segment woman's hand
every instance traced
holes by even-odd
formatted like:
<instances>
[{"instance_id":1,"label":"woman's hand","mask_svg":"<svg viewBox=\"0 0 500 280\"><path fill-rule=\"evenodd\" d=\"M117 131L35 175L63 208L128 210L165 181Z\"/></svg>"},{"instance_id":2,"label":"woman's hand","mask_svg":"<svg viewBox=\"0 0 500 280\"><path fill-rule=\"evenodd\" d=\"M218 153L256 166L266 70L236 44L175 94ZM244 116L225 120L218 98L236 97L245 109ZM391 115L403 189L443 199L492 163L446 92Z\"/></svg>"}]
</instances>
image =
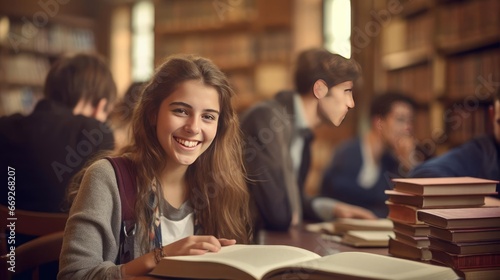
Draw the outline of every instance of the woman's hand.
<instances>
[{"instance_id":1,"label":"woman's hand","mask_svg":"<svg viewBox=\"0 0 500 280\"><path fill-rule=\"evenodd\" d=\"M396 156L399 161L407 170L411 170L413 168L421 162L415 153L416 151L416 142L414 138L410 136L404 136L399 138L395 145L394 150Z\"/></svg>"},{"instance_id":2,"label":"woman's hand","mask_svg":"<svg viewBox=\"0 0 500 280\"><path fill-rule=\"evenodd\" d=\"M193 255L199 255L204 254L207 252L218 252L222 246L227 246L235 244L236 240L232 239L228 239L222 238L218 239L213 236L201 236L193 235L188 237L181 239L166 246L164 246L164 253L168 256Z\"/></svg>"},{"instance_id":3,"label":"woman's hand","mask_svg":"<svg viewBox=\"0 0 500 280\"><path fill-rule=\"evenodd\" d=\"M374 213L367 209L357 206L345 203L337 202L339 203L336 203L333 209L333 213L335 218L345 218L366 219L377 219L377 217Z\"/></svg>"},{"instance_id":4,"label":"woman's hand","mask_svg":"<svg viewBox=\"0 0 500 280\"><path fill-rule=\"evenodd\" d=\"M179 240L163 247L164 253L168 256L193 255L201 255L207 252L218 252L222 246L227 246L235 244L237 240L221 238L219 239L213 236L198 236L194 235ZM145 275L151 271L156 265L154 253L151 252L133 260L126 264L122 265L121 269L122 277L128 279L127 277L138 276L144 275L146 277L136 279L148 279Z\"/></svg>"}]
</instances>

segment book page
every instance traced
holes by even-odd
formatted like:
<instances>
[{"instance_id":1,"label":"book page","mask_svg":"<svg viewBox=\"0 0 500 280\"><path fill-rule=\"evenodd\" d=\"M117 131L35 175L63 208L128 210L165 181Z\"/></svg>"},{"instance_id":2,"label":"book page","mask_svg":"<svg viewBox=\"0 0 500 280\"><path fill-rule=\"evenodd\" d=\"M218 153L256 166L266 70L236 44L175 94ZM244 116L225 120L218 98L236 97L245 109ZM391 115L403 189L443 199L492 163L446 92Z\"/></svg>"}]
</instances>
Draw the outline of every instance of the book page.
<instances>
[{"instance_id":1,"label":"book page","mask_svg":"<svg viewBox=\"0 0 500 280\"><path fill-rule=\"evenodd\" d=\"M397 279L402 280L406 279L410 280L431 279L439 280L454 279L459 279L458 275L449 267L439 266L387 256L361 252L344 252L309 261L301 264L300 275L314 275L314 277L304 278L302 279L335 279L341 275L340 279ZM264 279L282 279L283 275L291 272L290 268L285 268L268 273ZM296 279L294 278L283 278L284 279Z\"/></svg>"},{"instance_id":2,"label":"book page","mask_svg":"<svg viewBox=\"0 0 500 280\"><path fill-rule=\"evenodd\" d=\"M341 226L349 226L349 227L354 229L367 228L373 228L392 229L393 225L391 220L387 219L383 219L369 220L364 219L344 218L338 218L334 223L334 225Z\"/></svg>"},{"instance_id":3,"label":"book page","mask_svg":"<svg viewBox=\"0 0 500 280\"><path fill-rule=\"evenodd\" d=\"M374 220L361 219L349 218L339 218L334 221L323 222L317 223L308 224L305 226L306 230L313 232L320 233L324 233L337 235L341 235L350 230L379 230L381 231L392 230L393 224L391 220L383 218Z\"/></svg>"},{"instance_id":4,"label":"book page","mask_svg":"<svg viewBox=\"0 0 500 280\"><path fill-rule=\"evenodd\" d=\"M203 255L189 256L165 257L160 263L152 272L151 275L193 278L218 279L222 276L227 279L230 272L227 266L232 266L242 271L256 279L260 279L262 275L268 271L277 267L290 265L321 257L313 252L303 249L297 247L281 245L236 245L224 247L217 253L207 253ZM229 278L232 279L246 279L243 273L239 277ZM232 276L237 272L233 271ZM199 265L205 263L209 265ZM215 264L224 264L219 266ZM186 273L195 273L188 275Z\"/></svg>"},{"instance_id":5,"label":"book page","mask_svg":"<svg viewBox=\"0 0 500 280\"><path fill-rule=\"evenodd\" d=\"M329 221L327 222L325 222L313 223L305 225L305 229L308 231L316 233L325 233L332 234L336 231L335 230L333 222Z\"/></svg>"},{"instance_id":6,"label":"book page","mask_svg":"<svg viewBox=\"0 0 500 280\"><path fill-rule=\"evenodd\" d=\"M395 235L393 231L371 231L356 230L352 231L348 231L343 237L342 242L343 243L356 247L387 247L390 237L394 237Z\"/></svg>"},{"instance_id":7,"label":"book page","mask_svg":"<svg viewBox=\"0 0 500 280\"><path fill-rule=\"evenodd\" d=\"M335 234L339 234L341 235L345 233L350 230L392 230L393 226L392 221L388 219L367 220L365 219L342 218L335 220L334 225Z\"/></svg>"}]
</instances>

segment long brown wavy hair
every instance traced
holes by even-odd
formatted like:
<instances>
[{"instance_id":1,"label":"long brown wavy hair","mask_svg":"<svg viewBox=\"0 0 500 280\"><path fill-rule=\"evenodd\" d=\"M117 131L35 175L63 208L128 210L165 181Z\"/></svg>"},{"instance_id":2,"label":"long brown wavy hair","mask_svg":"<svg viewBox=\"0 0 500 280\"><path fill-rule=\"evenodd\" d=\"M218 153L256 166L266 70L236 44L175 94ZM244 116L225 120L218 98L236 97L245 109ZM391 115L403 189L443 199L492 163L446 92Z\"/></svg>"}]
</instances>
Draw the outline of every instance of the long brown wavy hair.
<instances>
[{"instance_id":1,"label":"long brown wavy hair","mask_svg":"<svg viewBox=\"0 0 500 280\"><path fill-rule=\"evenodd\" d=\"M133 113L132 124L132 138L129 144L122 148L117 154L126 156L133 161L137 169L137 198L135 206L136 217L141 236L141 245L143 249L149 248L148 230L151 224L153 216L152 210L148 206L152 191L151 186L153 178L158 178L168 159L157 138L154 121L158 113L162 101L175 91L180 83L191 80L199 80L217 90L221 109L215 139L207 150L188 168L185 176L189 193L188 198L193 206L197 224L202 227L203 234L213 235L219 238L227 238L236 239L238 243L249 243L252 239L251 217L249 207L249 198L243 161L241 133L237 116L231 104L231 99L234 95L226 77L210 60L200 57L188 55L170 56L162 65L157 68L153 77L143 88L140 99Z\"/></svg>"}]
</instances>

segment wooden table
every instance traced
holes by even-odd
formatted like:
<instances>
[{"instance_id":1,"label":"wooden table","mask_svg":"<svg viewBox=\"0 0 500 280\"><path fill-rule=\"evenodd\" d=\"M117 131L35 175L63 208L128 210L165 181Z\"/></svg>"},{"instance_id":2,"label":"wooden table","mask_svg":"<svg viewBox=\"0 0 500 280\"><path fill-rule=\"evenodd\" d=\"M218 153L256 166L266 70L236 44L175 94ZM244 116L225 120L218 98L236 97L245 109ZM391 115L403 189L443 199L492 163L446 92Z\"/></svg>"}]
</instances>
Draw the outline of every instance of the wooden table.
<instances>
[{"instance_id":1,"label":"wooden table","mask_svg":"<svg viewBox=\"0 0 500 280\"><path fill-rule=\"evenodd\" d=\"M272 231L260 231L257 235L258 244L281 245L290 245L306 249L314 252L322 256L343 252L356 251L360 251L384 255L388 255L388 248L358 248L347 245L345 245L335 241L329 240L329 238L325 238L323 234L306 231L303 226L296 226L298 227L293 227L286 232Z\"/></svg>"}]
</instances>

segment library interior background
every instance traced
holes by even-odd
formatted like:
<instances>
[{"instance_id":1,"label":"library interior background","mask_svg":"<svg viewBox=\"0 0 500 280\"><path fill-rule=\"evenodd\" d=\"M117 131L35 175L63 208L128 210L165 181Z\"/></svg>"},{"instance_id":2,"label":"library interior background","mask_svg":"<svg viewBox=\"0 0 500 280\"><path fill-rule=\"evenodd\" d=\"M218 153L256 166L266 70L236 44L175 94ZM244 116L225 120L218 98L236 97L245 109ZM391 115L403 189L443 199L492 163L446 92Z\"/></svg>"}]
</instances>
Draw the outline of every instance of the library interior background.
<instances>
[{"instance_id":1,"label":"library interior background","mask_svg":"<svg viewBox=\"0 0 500 280\"><path fill-rule=\"evenodd\" d=\"M431 0L201 0L18 0L0 2L0 116L18 113L29 114L42 95L44 79L50 66L60 55L79 52L97 52L106 58L112 70L121 97L132 82L148 80L157 65L169 55L179 53L194 53L212 59L229 78L237 94L234 105L240 113L260 100L272 97L279 90L293 88L292 71L295 58L300 51L314 47L325 47L331 51L356 60L362 67L362 82L355 89L356 107L349 112L343 124L338 127L324 125L316 129L317 137L313 147L313 163L307 186L308 192L314 193L323 168L329 161L336 145L366 130L368 125L368 110L371 99L378 93L392 90L404 92L414 98L418 104L415 125L415 136L428 155L439 155L475 136L491 132L488 107L493 98L493 87L498 87L500 78L500 0L435 1Z\"/></svg>"}]
</instances>

